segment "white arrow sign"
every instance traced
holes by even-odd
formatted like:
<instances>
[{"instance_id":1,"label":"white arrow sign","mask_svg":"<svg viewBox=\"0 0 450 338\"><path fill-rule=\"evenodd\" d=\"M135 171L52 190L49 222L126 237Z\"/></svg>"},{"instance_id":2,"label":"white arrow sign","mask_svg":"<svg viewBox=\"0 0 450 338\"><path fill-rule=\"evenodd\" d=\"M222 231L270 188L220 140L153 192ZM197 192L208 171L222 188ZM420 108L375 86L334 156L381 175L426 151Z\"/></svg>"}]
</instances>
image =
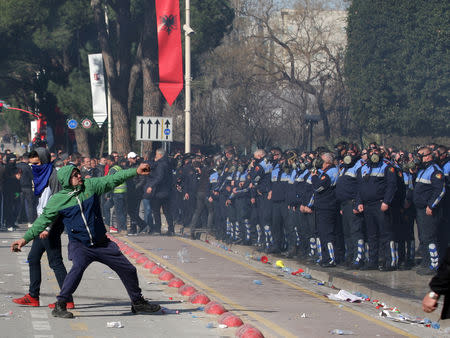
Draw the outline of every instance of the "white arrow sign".
<instances>
[{"instance_id":1,"label":"white arrow sign","mask_svg":"<svg viewBox=\"0 0 450 338\"><path fill-rule=\"evenodd\" d=\"M172 119L173 118L159 117L137 116L136 121L136 141L173 141L172 133L173 134L172 128L173 124Z\"/></svg>"}]
</instances>

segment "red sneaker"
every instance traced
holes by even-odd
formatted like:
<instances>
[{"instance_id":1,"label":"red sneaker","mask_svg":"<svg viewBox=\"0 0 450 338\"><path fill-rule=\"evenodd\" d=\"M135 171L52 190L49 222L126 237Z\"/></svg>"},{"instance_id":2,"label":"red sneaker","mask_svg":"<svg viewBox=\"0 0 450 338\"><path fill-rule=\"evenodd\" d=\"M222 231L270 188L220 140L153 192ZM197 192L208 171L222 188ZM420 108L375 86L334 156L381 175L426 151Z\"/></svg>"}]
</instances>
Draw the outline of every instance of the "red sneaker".
<instances>
[{"instance_id":1,"label":"red sneaker","mask_svg":"<svg viewBox=\"0 0 450 338\"><path fill-rule=\"evenodd\" d=\"M40 306L39 299L40 298L35 298L30 296L30 294L26 294L24 297L18 298L12 300L13 302L22 305L24 305L38 307Z\"/></svg>"},{"instance_id":2,"label":"red sneaker","mask_svg":"<svg viewBox=\"0 0 450 338\"><path fill-rule=\"evenodd\" d=\"M118 233L118 229L112 226L109 228L110 233Z\"/></svg>"},{"instance_id":3,"label":"red sneaker","mask_svg":"<svg viewBox=\"0 0 450 338\"><path fill-rule=\"evenodd\" d=\"M74 302L67 302L66 305L66 309L74 309L75 307ZM57 303L52 303L47 306L51 309L54 309L55 308L55 304Z\"/></svg>"}]
</instances>

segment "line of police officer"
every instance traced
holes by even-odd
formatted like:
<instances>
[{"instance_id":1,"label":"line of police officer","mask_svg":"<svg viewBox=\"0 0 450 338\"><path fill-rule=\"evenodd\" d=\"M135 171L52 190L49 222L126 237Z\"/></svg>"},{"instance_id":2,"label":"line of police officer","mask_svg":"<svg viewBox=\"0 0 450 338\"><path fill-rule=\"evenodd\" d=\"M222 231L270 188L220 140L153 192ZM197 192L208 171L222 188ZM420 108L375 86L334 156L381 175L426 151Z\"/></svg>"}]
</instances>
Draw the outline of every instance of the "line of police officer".
<instances>
[{"instance_id":1,"label":"line of police officer","mask_svg":"<svg viewBox=\"0 0 450 338\"><path fill-rule=\"evenodd\" d=\"M259 149L255 151L252 158L237 155L233 147L226 147L224 154L209 158L199 155L192 154L183 158L179 155L174 159L178 164L174 172L178 196L174 197L175 218L179 215L184 226L191 226L192 238L202 216L217 238L226 242L257 246L259 250L275 254L283 253L287 257L296 257L328 268L342 264L351 269L378 269L382 271L411 268L416 265L414 227L416 221L419 235L421 263L416 267L419 274L433 274L448 244L449 210L450 199L448 195L450 165L448 151L445 146L419 147L414 155L381 147L372 142L367 149L360 151L356 145L340 142L333 153L324 148L318 148L315 152L298 154L294 149L283 152L278 148L272 148L269 152Z\"/></svg>"}]
</instances>

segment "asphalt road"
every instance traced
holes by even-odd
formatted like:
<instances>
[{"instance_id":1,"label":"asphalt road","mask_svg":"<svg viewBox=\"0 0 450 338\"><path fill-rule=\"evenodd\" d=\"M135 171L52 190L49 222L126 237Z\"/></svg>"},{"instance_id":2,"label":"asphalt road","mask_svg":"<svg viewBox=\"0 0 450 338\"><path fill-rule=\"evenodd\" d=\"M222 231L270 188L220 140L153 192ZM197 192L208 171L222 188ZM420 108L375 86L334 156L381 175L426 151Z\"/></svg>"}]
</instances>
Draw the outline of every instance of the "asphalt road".
<instances>
[{"instance_id":1,"label":"asphalt road","mask_svg":"<svg viewBox=\"0 0 450 338\"><path fill-rule=\"evenodd\" d=\"M323 285L318 285L317 281L293 276L270 264L265 264L223 249L214 244L179 237L141 236L133 237L115 236L152 260L159 263L186 283L193 286L240 317L243 321L256 327L267 337L328 337L334 329L351 331L353 336L366 337L396 337L409 336L430 337L443 335L441 331L402 323L394 323L378 316L380 311L367 303L354 304L331 301L324 295L338 291ZM170 288L142 266L129 259L137 267L144 296L171 310L179 310L179 314L141 315L131 315L128 297L118 277L106 266L95 263L88 268L79 287L74 296L76 307L74 320L53 318L46 304L53 302L58 291L56 280L44 256L42 274L41 307L25 307L12 303L11 299L27 294L29 277L27 260L28 246L20 254L9 253L9 245L13 239L22 236L22 231L12 233L0 233L0 319L1 337L195 337L235 337L236 328L218 328L217 316L206 314L197 304L191 304L185 296L179 295L176 288ZM63 249L66 265L70 269L66 250L67 238L63 236ZM107 322L122 322L123 328L107 328Z\"/></svg>"}]
</instances>

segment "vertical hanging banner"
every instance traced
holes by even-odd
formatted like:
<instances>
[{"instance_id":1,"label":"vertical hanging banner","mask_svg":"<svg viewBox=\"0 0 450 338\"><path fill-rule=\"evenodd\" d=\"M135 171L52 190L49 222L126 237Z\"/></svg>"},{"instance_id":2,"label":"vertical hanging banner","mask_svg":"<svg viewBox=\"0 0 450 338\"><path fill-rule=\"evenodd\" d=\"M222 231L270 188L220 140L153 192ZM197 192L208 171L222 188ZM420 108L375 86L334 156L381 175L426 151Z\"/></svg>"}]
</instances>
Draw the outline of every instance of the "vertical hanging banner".
<instances>
[{"instance_id":1,"label":"vertical hanging banner","mask_svg":"<svg viewBox=\"0 0 450 338\"><path fill-rule=\"evenodd\" d=\"M90 77L92 97L93 109L93 117L100 128L107 117L106 93L105 88L105 84L102 53L97 54L88 54L89 63Z\"/></svg>"},{"instance_id":2,"label":"vertical hanging banner","mask_svg":"<svg viewBox=\"0 0 450 338\"><path fill-rule=\"evenodd\" d=\"M169 105L173 104L183 87L182 51L181 44L181 34L180 19L179 0L155 0L156 10L156 14L158 41L159 73L159 87Z\"/></svg>"}]
</instances>

